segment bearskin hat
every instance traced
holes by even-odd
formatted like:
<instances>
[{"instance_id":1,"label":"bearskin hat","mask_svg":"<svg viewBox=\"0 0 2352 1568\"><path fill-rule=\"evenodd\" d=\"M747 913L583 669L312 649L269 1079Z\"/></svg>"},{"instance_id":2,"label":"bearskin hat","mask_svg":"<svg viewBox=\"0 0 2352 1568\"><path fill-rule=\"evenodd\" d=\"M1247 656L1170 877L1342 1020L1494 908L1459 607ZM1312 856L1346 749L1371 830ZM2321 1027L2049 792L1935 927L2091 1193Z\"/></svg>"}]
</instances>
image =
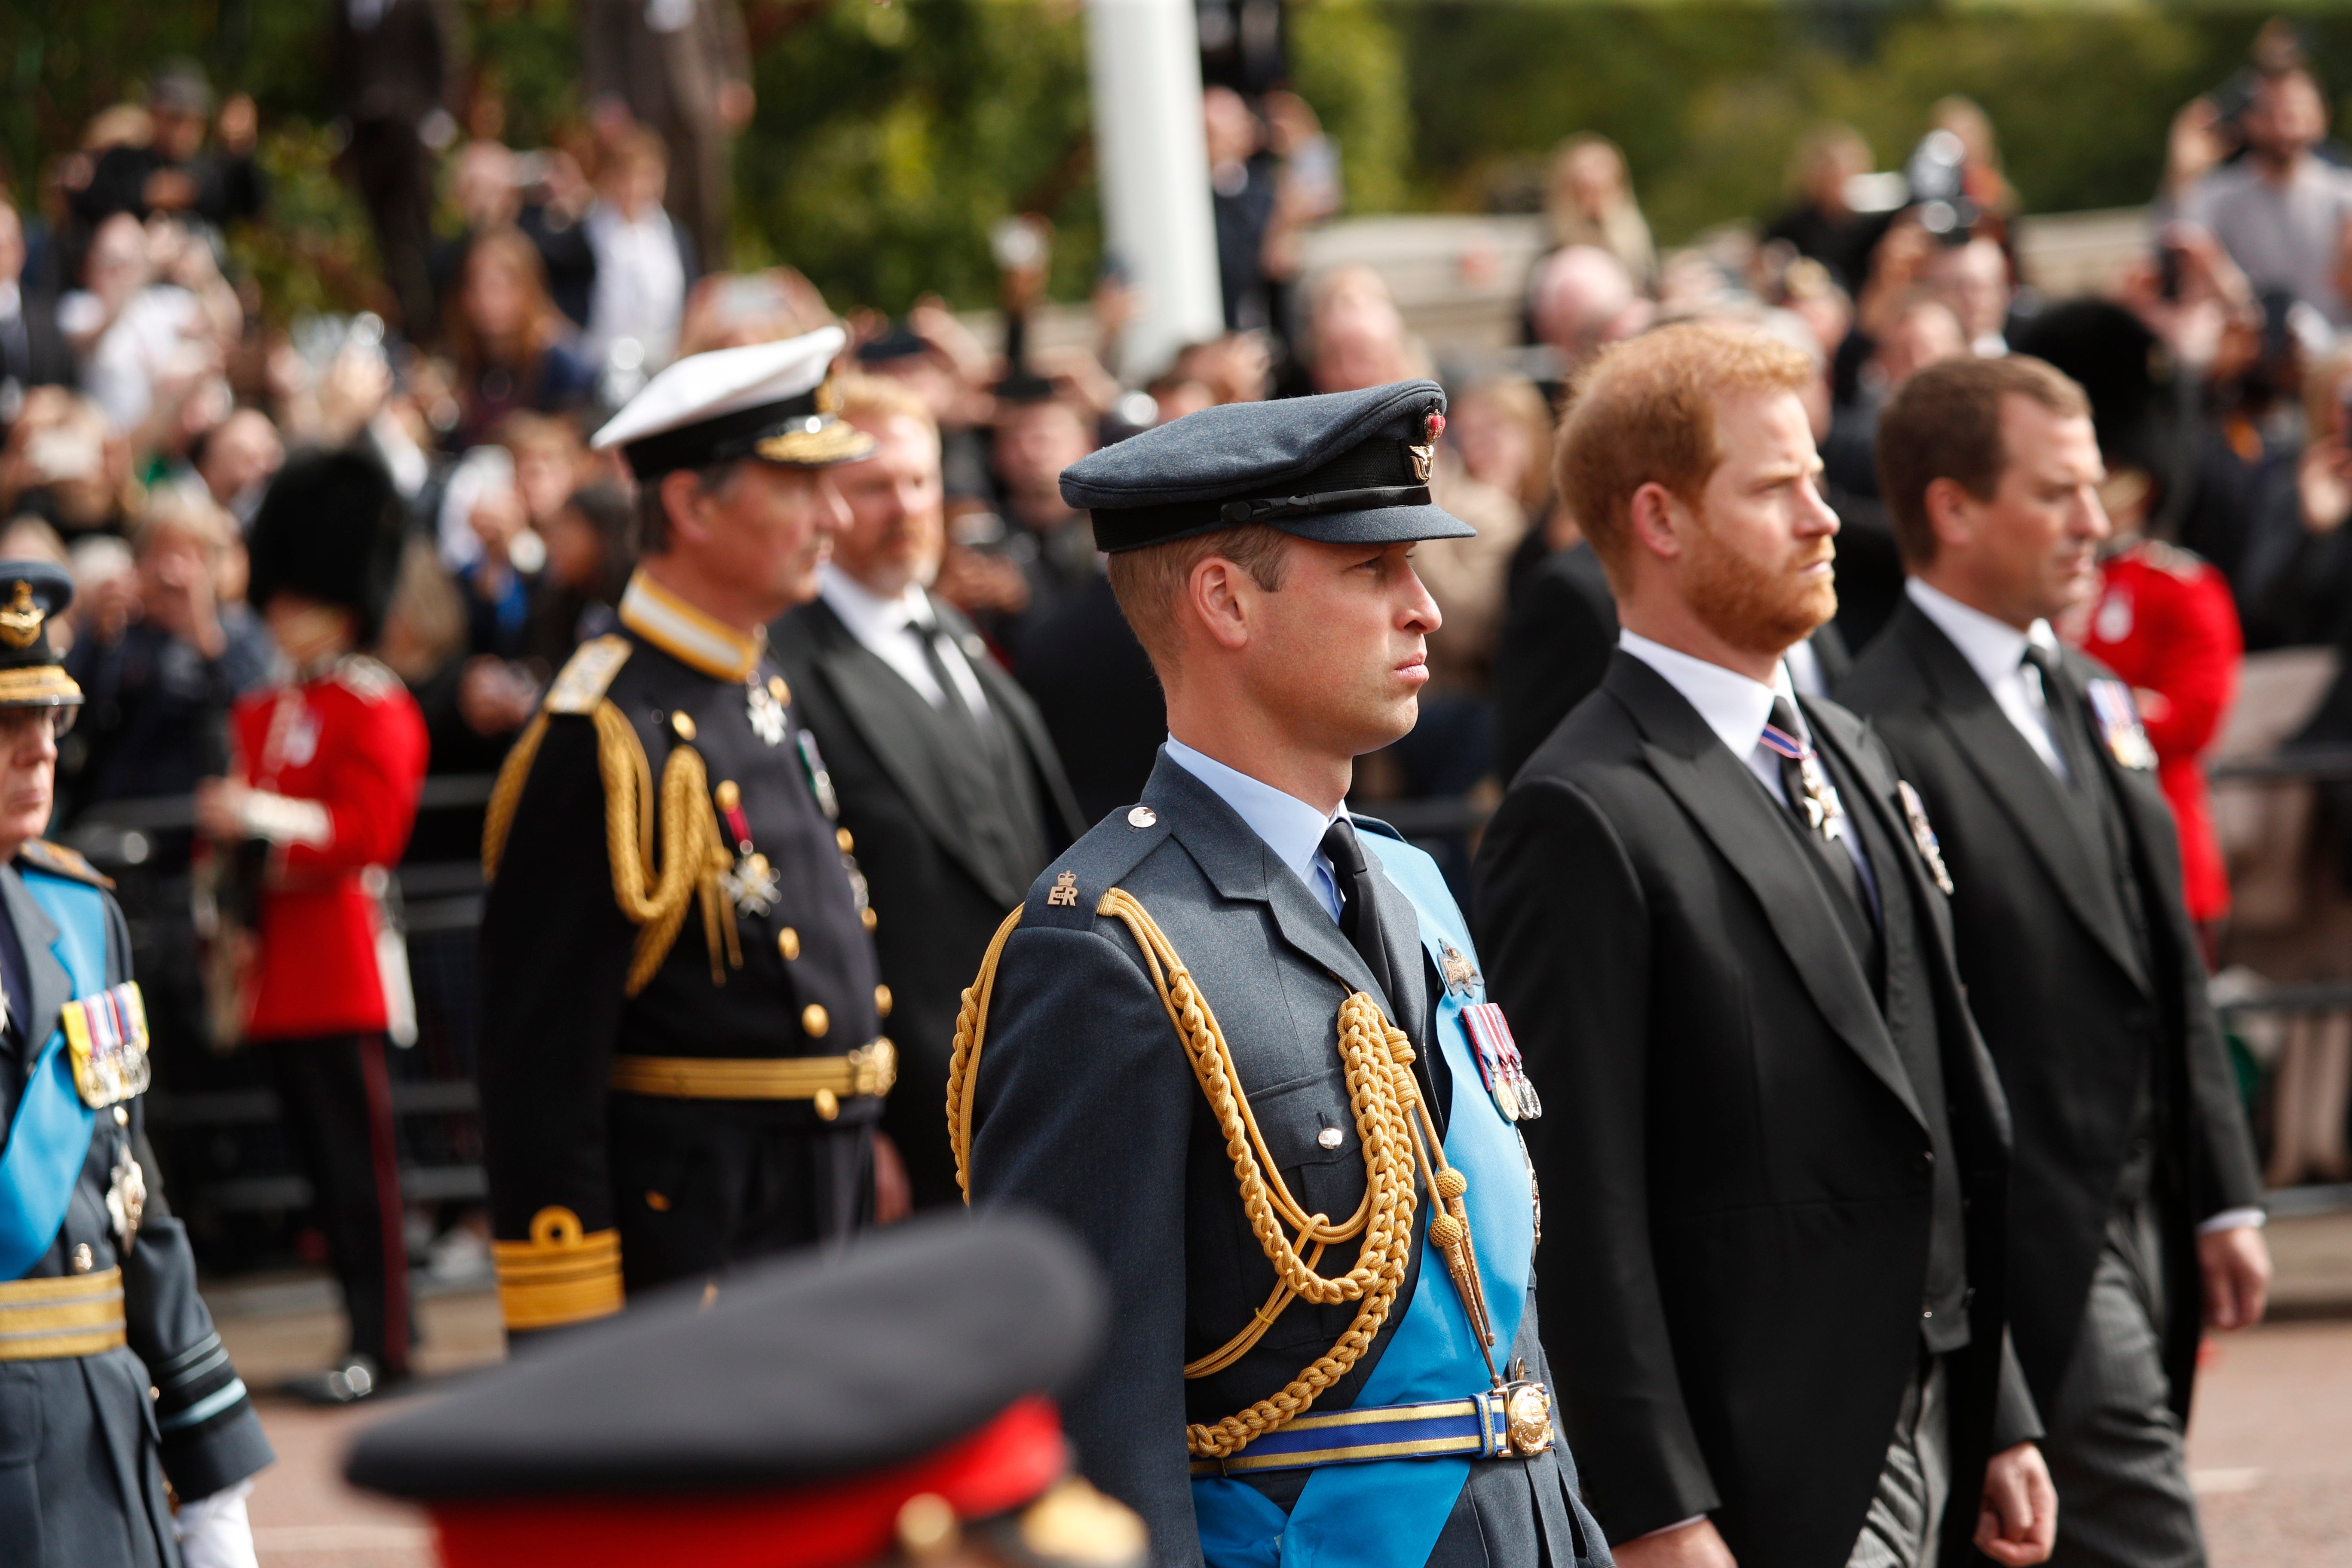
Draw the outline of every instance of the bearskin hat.
<instances>
[{"instance_id":1,"label":"bearskin hat","mask_svg":"<svg viewBox=\"0 0 2352 1568\"><path fill-rule=\"evenodd\" d=\"M404 506L388 471L374 457L352 450L304 453L290 459L270 483L249 531L250 602L262 610L278 591L289 591L351 610L358 616L361 645L373 644L381 628L397 575L404 518Z\"/></svg>"}]
</instances>

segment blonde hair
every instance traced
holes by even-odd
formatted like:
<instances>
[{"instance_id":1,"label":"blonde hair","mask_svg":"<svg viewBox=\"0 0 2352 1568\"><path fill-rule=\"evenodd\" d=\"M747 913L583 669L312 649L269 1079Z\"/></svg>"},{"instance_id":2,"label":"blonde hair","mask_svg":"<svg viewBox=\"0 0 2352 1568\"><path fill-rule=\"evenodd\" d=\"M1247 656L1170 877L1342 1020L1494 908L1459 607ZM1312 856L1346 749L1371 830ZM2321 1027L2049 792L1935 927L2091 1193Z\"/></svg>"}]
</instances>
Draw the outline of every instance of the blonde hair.
<instances>
[{"instance_id":1,"label":"blonde hair","mask_svg":"<svg viewBox=\"0 0 2352 1568\"><path fill-rule=\"evenodd\" d=\"M1606 349L1578 378L1559 436L1555 474L1559 492L1612 581L1621 574L1631 548L1631 502L1639 489L1654 481L1694 505L1723 457L1717 430L1717 403L1722 398L1772 392L1803 393L1821 374L1813 357L1757 329L1713 321L1685 321L1662 327Z\"/></svg>"},{"instance_id":2,"label":"blonde hair","mask_svg":"<svg viewBox=\"0 0 2352 1568\"><path fill-rule=\"evenodd\" d=\"M878 376L859 373L846 373L835 376L831 387L839 399L838 414L848 420L862 417L877 420L902 416L915 420L937 434L937 419L924 400L905 383L894 377Z\"/></svg>"}]
</instances>

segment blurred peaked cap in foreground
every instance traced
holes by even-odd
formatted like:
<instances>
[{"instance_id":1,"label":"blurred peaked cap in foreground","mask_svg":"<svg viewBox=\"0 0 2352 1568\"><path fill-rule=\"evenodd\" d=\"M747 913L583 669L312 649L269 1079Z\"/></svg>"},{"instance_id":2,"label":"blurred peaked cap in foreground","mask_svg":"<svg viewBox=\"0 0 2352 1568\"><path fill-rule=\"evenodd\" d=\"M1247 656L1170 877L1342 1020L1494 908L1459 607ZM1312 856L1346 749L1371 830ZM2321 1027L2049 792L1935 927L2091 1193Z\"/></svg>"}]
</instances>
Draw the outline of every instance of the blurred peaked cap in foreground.
<instances>
[{"instance_id":1,"label":"blurred peaked cap in foreground","mask_svg":"<svg viewBox=\"0 0 2352 1568\"><path fill-rule=\"evenodd\" d=\"M1097 543L1108 552L1132 549L1249 522L1263 522L1304 538L1333 543L1380 543L1473 536L1475 531L1434 504L1428 485L1447 403L1435 382L1416 380L1350 392L1206 408L1093 453L1063 471L1059 486L1068 505L1092 510Z\"/></svg>"},{"instance_id":2,"label":"blurred peaked cap in foreground","mask_svg":"<svg viewBox=\"0 0 2352 1568\"><path fill-rule=\"evenodd\" d=\"M1102 1329L1105 1297L1093 1264L1062 1232L1026 1215L979 1215L892 1226L837 1253L808 1253L723 1275L707 1309L700 1284L638 1299L622 1317L564 1335L425 1406L368 1429L352 1454L349 1473L354 1483L411 1498L509 1497L523 1493L696 1490L779 1486L849 1475L922 1456L979 1427L1025 1394L1046 1393L1087 1365Z\"/></svg>"},{"instance_id":3,"label":"blurred peaked cap in foreground","mask_svg":"<svg viewBox=\"0 0 2352 1568\"><path fill-rule=\"evenodd\" d=\"M598 451L621 447L637 478L646 480L678 468L704 467L749 456L792 466L815 467L858 459L872 451L871 438L835 418L824 388L828 368L847 341L843 328L829 326L790 340L718 350L688 356L668 364L594 435L591 444Z\"/></svg>"}]
</instances>

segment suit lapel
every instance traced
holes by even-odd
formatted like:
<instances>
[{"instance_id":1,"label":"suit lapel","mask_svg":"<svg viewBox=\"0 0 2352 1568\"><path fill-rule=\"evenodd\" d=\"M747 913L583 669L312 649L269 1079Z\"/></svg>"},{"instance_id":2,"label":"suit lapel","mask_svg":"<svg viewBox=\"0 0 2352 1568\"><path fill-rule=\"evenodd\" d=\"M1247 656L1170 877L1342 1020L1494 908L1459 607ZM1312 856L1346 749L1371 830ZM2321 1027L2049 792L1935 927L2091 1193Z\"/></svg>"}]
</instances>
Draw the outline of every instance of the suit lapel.
<instances>
[{"instance_id":1,"label":"suit lapel","mask_svg":"<svg viewBox=\"0 0 2352 1568\"><path fill-rule=\"evenodd\" d=\"M1256 834L1217 794L1161 752L1144 794L1144 802L1169 818L1176 837L1223 898L1266 903L1284 942L1332 973L1344 984L1391 1005L1362 960L1318 899ZM1381 918L1388 919L1390 905L1382 901Z\"/></svg>"},{"instance_id":2,"label":"suit lapel","mask_svg":"<svg viewBox=\"0 0 2352 1568\"><path fill-rule=\"evenodd\" d=\"M62 1007L73 995L72 981L52 948L61 934L60 929L33 897L13 867L0 868L0 898L5 898L22 949L26 968L29 1016L19 1023L30 1063L55 1027Z\"/></svg>"},{"instance_id":3,"label":"suit lapel","mask_svg":"<svg viewBox=\"0 0 2352 1568\"><path fill-rule=\"evenodd\" d=\"M1906 597L1896 622L1920 665L1933 696L1931 710L2051 878L2074 915L2134 981L2146 990L2148 982L2126 933L2117 928L2097 889L2098 872L2074 827L2075 806L2062 795L2064 787L2001 710L1978 673L1946 636Z\"/></svg>"},{"instance_id":4,"label":"suit lapel","mask_svg":"<svg viewBox=\"0 0 2352 1568\"><path fill-rule=\"evenodd\" d=\"M971 836L959 826L959 813L945 778L932 758L938 716L899 674L856 638L821 600L810 607L820 631L817 665L834 689L847 717L933 837L978 880L990 896L1008 907L1021 900L1026 888L1006 886L1006 878L975 853Z\"/></svg>"},{"instance_id":5,"label":"suit lapel","mask_svg":"<svg viewBox=\"0 0 2352 1568\"><path fill-rule=\"evenodd\" d=\"M1044 722L1024 691L983 652L976 656L966 647L966 658L996 715L1013 737L1015 749L1028 763L1049 816L1047 839L1075 841L1087 830ZM943 624L952 612L941 609Z\"/></svg>"},{"instance_id":6,"label":"suit lapel","mask_svg":"<svg viewBox=\"0 0 2352 1568\"><path fill-rule=\"evenodd\" d=\"M1805 852L1775 817L1775 804L1740 760L1734 757L1670 683L1641 661L1622 652L1614 655L1602 686L1627 708L1644 734L1643 755L1653 772L1748 886L1823 1018L1924 1127L1926 1118L1863 972L1815 876L1800 858Z\"/></svg>"}]
</instances>

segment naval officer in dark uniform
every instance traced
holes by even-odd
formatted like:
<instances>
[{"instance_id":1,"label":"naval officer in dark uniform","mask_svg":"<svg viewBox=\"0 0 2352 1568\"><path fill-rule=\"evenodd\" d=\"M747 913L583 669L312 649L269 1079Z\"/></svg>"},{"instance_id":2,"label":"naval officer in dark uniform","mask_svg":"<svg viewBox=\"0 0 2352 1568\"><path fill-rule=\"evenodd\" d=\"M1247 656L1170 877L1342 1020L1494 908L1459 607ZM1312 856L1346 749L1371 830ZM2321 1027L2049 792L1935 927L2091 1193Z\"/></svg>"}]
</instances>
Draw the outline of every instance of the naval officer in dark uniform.
<instances>
[{"instance_id":1,"label":"naval officer in dark uniform","mask_svg":"<svg viewBox=\"0 0 2352 1568\"><path fill-rule=\"evenodd\" d=\"M866 456L872 440L831 414L823 379L844 335L830 328L790 341L693 355L664 371L594 438L598 448L621 447L639 482L643 563L618 606L622 631L584 644L562 671L504 768L486 823L480 1088L502 1309L510 1331L553 1328L617 1310L625 1291L716 1273L734 1258L845 1236L871 1213L873 1128L895 1072L871 932L877 925L816 742L794 717L792 689L766 655L764 626L814 594L831 536L847 516L827 467Z\"/></svg>"},{"instance_id":2,"label":"naval officer in dark uniform","mask_svg":"<svg viewBox=\"0 0 2352 1568\"><path fill-rule=\"evenodd\" d=\"M1108 1268L1115 1298L1109 1344L1065 1407L1082 1469L1145 1517L1161 1565L1344 1562L1358 1568L1606 1563L1608 1554L1554 1436L1531 1285L1537 1228L1530 1174L1514 1122L1538 1110L1498 1009L1487 1005L1466 925L1429 857L1343 805L1355 760L1411 730L1439 615L1411 562L1415 541L1466 534L1426 488L1445 403L1436 384L1419 380L1340 395L1205 410L1087 458L1061 477L1068 503L1089 509L1118 600L1165 687L1171 734L1138 804L1116 811L1044 873L996 938L960 1021L948 1094L950 1143L974 1204L1038 1207L1070 1221Z\"/></svg>"},{"instance_id":3,"label":"naval officer in dark uniform","mask_svg":"<svg viewBox=\"0 0 2352 1568\"><path fill-rule=\"evenodd\" d=\"M71 579L47 563L0 562L0 1561L27 1568L171 1568L253 1562L245 1496L274 1454L200 1297L186 1233L167 1207L143 1127L149 1037L122 917L103 879L76 854L36 837L51 814L57 742L83 700L48 641L47 624L72 598Z\"/></svg>"}]
</instances>

